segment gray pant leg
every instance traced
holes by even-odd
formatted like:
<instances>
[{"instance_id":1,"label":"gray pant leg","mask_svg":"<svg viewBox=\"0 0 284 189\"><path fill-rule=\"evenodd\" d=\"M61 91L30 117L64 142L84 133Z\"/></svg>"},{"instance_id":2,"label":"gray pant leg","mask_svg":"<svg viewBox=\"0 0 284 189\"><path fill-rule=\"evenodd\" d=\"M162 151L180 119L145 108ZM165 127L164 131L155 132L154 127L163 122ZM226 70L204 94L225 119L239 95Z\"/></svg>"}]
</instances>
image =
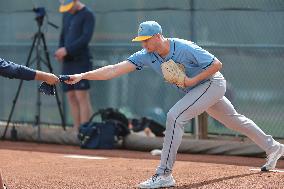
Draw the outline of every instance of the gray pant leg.
<instances>
[{"instance_id":1,"label":"gray pant leg","mask_svg":"<svg viewBox=\"0 0 284 189\"><path fill-rule=\"evenodd\" d=\"M210 107L206 112L212 117L219 121L227 127L231 129L239 132L245 135L255 142L255 143L267 153L270 153L274 146L278 144L270 135L266 135L253 121L238 113L236 111L230 101L225 97L221 98L216 104Z\"/></svg>"},{"instance_id":2,"label":"gray pant leg","mask_svg":"<svg viewBox=\"0 0 284 189\"><path fill-rule=\"evenodd\" d=\"M218 100L222 98L225 92L225 80L214 80L205 83L193 89L174 105L170 110L167 115L166 129L165 134L160 164L157 169L157 174L167 174L171 173L176 157L177 150L181 143L182 138L184 131L184 124L188 123L191 119L207 110L211 106L215 104Z\"/></svg>"}]
</instances>

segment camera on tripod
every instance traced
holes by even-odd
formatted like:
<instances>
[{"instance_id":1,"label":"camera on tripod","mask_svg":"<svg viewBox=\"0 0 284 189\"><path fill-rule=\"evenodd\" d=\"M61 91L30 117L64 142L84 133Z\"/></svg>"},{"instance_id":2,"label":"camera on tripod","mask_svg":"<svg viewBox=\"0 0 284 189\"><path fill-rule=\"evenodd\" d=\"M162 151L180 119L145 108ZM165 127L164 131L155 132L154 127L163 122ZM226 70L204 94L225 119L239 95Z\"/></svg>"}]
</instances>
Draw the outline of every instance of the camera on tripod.
<instances>
[{"instance_id":1,"label":"camera on tripod","mask_svg":"<svg viewBox=\"0 0 284 189\"><path fill-rule=\"evenodd\" d=\"M35 18L39 25L41 26L43 22L44 18L44 17L46 14L45 8L43 7L39 7L37 8L33 8L33 10L35 13L36 14L36 18Z\"/></svg>"},{"instance_id":2,"label":"camera on tripod","mask_svg":"<svg viewBox=\"0 0 284 189\"><path fill-rule=\"evenodd\" d=\"M46 15L46 11L44 7L37 7L39 8L35 8L31 9L33 10L34 13L35 11L36 16L35 20L37 21L39 27L41 27L43 23L44 19L44 18ZM59 27L53 23L49 21L46 22L51 26L56 29L60 28Z\"/></svg>"}]
</instances>

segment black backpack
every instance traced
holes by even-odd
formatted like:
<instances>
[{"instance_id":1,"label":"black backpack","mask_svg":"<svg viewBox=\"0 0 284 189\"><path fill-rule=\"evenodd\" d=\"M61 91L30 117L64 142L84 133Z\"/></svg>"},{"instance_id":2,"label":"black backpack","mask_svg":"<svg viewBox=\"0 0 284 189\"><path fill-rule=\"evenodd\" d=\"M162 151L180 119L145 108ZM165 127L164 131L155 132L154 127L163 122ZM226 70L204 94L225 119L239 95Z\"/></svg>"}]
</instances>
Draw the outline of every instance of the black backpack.
<instances>
[{"instance_id":1,"label":"black backpack","mask_svg":"<svg viewBox=\"0 0 284 189\"><path fill-rule=\"evenodd\" d=\"M159 123L154 120L153 120L149 118L143 117L139 119L132 119L131 121L133 128L131 129L135 132L138 132L144 130L145 128L149 128L155 135L155 136L162 137L164 136L165 127Z\"/></svg>"},{"instance_id":2,"label":"black backpack","mask_svg":"<svg viewBox=\"0 0 284 189\"><path fill-rule=\"evenodd\" d=\"M128 121L127 117L118 110L113 108L105 108L107 109L102 109L97 112L101 115L102 122L113 122L117 125L118 135L119 136L123 137L129 134L130 132L130 130L128 128Z\"/></svg>"}]
</instances>

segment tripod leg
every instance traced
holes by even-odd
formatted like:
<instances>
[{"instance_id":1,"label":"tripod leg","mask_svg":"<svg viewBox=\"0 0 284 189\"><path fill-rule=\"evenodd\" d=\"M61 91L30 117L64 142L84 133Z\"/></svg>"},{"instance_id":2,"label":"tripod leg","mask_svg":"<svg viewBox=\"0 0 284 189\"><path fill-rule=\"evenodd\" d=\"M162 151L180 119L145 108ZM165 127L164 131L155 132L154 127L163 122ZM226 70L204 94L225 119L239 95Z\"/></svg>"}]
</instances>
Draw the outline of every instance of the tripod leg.
<instances>
[{"instance_id":1,"label":"tripod leg","mask_svg":"<svg viewBox=\"0 0 284 189\"><path fill-rule=\"evenodd\" d=\"M23 80L21 80L18 88L16 94L15 99L14 97L12 108L9 115L5 129L1 139L4 140L5 138L6 133L10 122L13 114L16 103L21 89L23 82Z\"/></svg>"},{"instance_id":2,"label":"tripod leg","mask_svg":"<svg viewBox=\"0 0 284 189\"><path fill-rule=\"evenodd\" d=\"M41 140L41 127L40 123L41 115L41 96L39 90L37 93L37 94L36 113L34 125L34 127L37 127L37 132L38 134L37 139L39 143ZM38 70L42 70L41 67L41 63L42 59L40 55L41 46L41 42L40 37L41 39L41 33L39 29L38 35L39 39L36 44L36 58L35 56L36 64L36 69ZM39 87L39 85L37 82L37 86Z\"/></svg>"},{"instance_id":3,"label":"tripod leg","mask_svg":"<svg viewBox=\"0 0 284 189\"><path fill-rule=\"evenodd\" d=\"M66 126L65 117L63 113L63 111L61 107L61 103L59 99L57 91L58 91L56 85L55 87L55 93L57 104L61 119L62 123L62 126L64 130L66 130ZM45 38L43 33L41 33L41 38L43 42L44 51L47 62L47 66L50 72L53 73L53 70L50 62L49 53L47 49L46 42Z\"/></svg>"},{"instance_id":4,"label":"tripod leg","mask_svg":"<svg viewBox=\"0 0 284 189\"><path fill-rule=\"evenodd\" d=\"M6 133L9 126L9 124L11 120L14 110L19 94L23 83L23 80L21 80L19 85L14 99L13 102L12 108L10 112L4 132L1 138L3 140L5 139ZM26 63L26 66L29 67L31 57L33 50L35 46L35 43L37 39L37 34L35 34L34 37L31 48L30 49Z\"/></svg>"}]
</instances>

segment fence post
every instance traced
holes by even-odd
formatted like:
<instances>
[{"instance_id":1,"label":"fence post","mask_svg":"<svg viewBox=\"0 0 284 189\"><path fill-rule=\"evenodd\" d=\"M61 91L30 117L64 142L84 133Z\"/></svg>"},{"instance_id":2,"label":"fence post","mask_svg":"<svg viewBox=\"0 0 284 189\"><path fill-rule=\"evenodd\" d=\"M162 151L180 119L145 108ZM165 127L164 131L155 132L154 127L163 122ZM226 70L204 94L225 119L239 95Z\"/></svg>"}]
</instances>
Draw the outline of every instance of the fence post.
<instances>
[{"instance_id":1,"label":"fence post","mask_svg":"<svg viewBox=\"0 0 284 189\"><path fill-rule=\"evenodd\" d=\"M207 139L208 137L208 114L206 112L202 113L202 114L198 116L198 128L199 126L198 132L197 134L199 135L199 139Z\"/></svg>"}]
</instances>

